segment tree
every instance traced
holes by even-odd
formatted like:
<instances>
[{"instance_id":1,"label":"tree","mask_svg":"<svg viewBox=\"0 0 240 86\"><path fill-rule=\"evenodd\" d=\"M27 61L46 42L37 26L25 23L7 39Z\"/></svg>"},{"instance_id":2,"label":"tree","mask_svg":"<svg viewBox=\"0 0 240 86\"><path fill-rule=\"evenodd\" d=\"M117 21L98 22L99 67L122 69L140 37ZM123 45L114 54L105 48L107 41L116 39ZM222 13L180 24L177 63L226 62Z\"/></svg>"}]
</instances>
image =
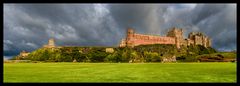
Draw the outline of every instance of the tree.
<instances>
[{"instance_id":1,"label":"tree","mask_svg":"<svg viewBox=\"0 0 240 86\"><path fill-rule=\"evenodd\" d=\"M145 56L147 62L160 62L160 57L158 53L154 52L144 52L144 56Z\"/></svg>"}]
</instances>

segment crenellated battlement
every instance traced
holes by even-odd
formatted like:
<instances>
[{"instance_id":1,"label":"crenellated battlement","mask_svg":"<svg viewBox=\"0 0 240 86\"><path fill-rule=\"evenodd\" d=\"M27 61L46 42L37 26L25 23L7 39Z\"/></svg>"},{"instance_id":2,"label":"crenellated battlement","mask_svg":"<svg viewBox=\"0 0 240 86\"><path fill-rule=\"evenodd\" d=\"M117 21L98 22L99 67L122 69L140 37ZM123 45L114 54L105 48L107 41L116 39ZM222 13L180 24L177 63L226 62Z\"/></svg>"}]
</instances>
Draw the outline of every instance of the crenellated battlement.
<instances>
[{"instance_id":1,"label":"crenellated battlement","mask_svg":"<svg viewBox=\"0 0 240 86\"><path fill-rule=\"evenodd\" d=\"M175 44L177 48L180 48L181 45L188 46L192 44L193 45L202 45L206 47L210 47L211 45L211 40L206 36L203 33L199 32L191 32L186 40L185 38L184 40L183 35L183 29L178 28L174 27L169 31L168 32L166 36L157 36L147 35L135 33L133 29L129 28L128 27L127 33L127 37L121 40L120 47L124 47L129 46L127 47L132 47L140 45L157 44Z\"/></svg>"}]
</instances>

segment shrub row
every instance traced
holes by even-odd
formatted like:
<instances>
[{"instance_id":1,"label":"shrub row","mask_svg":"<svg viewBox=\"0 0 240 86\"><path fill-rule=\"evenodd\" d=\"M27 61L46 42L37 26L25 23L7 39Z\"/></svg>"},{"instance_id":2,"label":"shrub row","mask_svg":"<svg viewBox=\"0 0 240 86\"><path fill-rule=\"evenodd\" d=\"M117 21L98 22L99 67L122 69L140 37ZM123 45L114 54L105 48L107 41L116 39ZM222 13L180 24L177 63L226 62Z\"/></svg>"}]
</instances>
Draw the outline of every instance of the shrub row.
<instances>
[{"instance_id":1,"label":"shrub row","mask_svg":"<svg viewBox=\"0 0 240 86\"><path fill-rule=\"evenodd\" d=\"M186 61L188 62L197 61L196 55L197 56L198 55L214 53L217 52L212 48L206 48L202 46L198 45L199 46L183 46L179 49L177 49L175 45L167 45L155 44L153 45L142 45L131 48L126 47L124 48L114 48L114 52L112 53L105 52L106 48L102 47L71 47L55 48L51 49L47 48L41 48L35 51L31 52L25 60L39 61L56 62L70 62L74 61L81 62L160 62L163 58L167 58L172 56L175 55L177 60L180 61Z\"/></svg>"}]
</instances>

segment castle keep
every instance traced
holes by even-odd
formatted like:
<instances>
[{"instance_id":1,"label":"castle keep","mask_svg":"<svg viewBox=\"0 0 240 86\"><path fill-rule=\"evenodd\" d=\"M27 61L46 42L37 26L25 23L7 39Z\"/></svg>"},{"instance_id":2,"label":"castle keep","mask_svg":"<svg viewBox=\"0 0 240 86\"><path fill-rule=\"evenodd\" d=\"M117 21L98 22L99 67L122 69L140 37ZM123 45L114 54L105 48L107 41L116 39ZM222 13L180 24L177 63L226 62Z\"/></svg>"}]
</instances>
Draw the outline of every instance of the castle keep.
<instances>
[{"instance_id":1,"label":"castle keep","mask_svg":"<svg viewBox=\"0 0 240 86\"><path fill-rule=\"evenodd\" d=\"M49 38L48 44L43 46L45 48L54 48L55 46L55 42L53 38L51 38L50 40Z\"/></svg>"},{"instance_id":2,"label":"castle keep","mask_svg":"<svg viewBox=\"0 0 240 86\"><path fill-rule=\"evenodd\" d=\"M198 45L203 45L205 47L209 47L211 46L211 42L210 38L209 38L202 33L198 32L192 32L189 34L187 39L184 39L183 36L183 30L179 28L174 27L168 32L166 36L156 36L140 34L135 33L133 29L129 28L127 31L127 35L126 38L122 39L120 44L119 47L132 47L140 45L155 44L171 44L176 45L177 48L180 48L180 46Z\"/></svg>"}]
</instances>

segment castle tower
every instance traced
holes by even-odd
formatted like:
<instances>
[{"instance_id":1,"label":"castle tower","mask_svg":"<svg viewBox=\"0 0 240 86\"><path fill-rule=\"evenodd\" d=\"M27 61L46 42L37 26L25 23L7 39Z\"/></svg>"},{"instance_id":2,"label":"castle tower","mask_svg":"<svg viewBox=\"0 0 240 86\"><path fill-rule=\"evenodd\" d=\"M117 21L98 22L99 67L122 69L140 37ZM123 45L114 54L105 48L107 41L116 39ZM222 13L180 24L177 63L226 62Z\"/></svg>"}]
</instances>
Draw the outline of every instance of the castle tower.
<instances>
[{"instance_id":1,"label":"castle tower","mask_svg":"<svg viewBox=\"0 0 240 86\"><path fill-rule=\"evenodd\" d=\"M206 36L202 36L202 43L204 47L207 47L207 37Z\"/></svg>"},{"instance_id":2,"label":"castle tower","mask_svg":"<svg viewBox=\"0 0 240 86\"><path fill-rule=\"evenodd\" d=\"M194 40L194 34L196 33L192 32L190 33L189 33L188 37L190 40Z\"/></svg>"},{"instance_id":3,"label":"castle tower","mask_svg":"<svg viewBox=\"0 0 240 86\"><path fill-rule=\"evenodd\" d=\"M134 30L130 28L128 28L127 33L127 40L129 40L133 37L134 33Z\"/></svg>"},{"instance_id":4,"label":"castle tower","mask_svg":"<svg viewBox=\"0 0 240 86\"><path fill-rule=\"evenodd\" d=\"M176 37L180 39L183 39L183 30L181 29L177 29L175 26L173 29L168 32L167 36L170 37Z\"/></svg>"},{"instance_id":5,"label":"castle tower","mask_svg":"<svg viewBox=\"0 0 240 86\"><path fill-rule=\"evenodd\" d=\"M180 45L182 45L183 37L183 30L182 29L178 29L175 27L167 33L167 36L170 37L175 37L175 41L177 48L180 48Z\"/></svg>"},{"instance_id":6,"label":"castle tower","mask_svg":"<svg viewBox=\"0 0 240 86\"><path fill-rule=\"evenodd\" d=\"M133 40L134 34L134 30L132 28L128 28L127 32L126 43L127 46L131 47L135 46L133 44L132 38Z\"/></svg>"},{"instance_id":7,"label":"castle tower","mask_svg":"<svg viewBox=\"0 0 240 86\"><path fill-rule=\"evenodd\" d=\"M125 47L126 45L126 40L124 39L122 39L120 43L119 47Z\"/></svg>"},{"instance_id":8,"label":"castle tower","mask_svg":"<svg viewBox=\"0 0 240 86\"><path fill-rule=\"evenodd\" d=\"M208 37L204 34L200 32L191 32L188 37L191 41L192 40L194 45L201 45L205 47L210 47L211 46L211 42L209 38L210 37Z\"/></svg>"},{"instance_id":9,"label":"castle tower","mask_svg":"<svg viewBox=\"0 0 240 86\"><path fill-rule=\"evenodd\" d=\"M211 47L211 39L209 38L207 38L206 45L206 47Z\"/></svg>"},{"instance_id":10,"label":"castle tower","mask_svg":"<svg viewBox=\"0 0 240 86\"><path fill-rule=\"evenodd\" d=\"M48 45L51 46L55 46L54 39L52 37L50 40L49 38L49 42Z\"/></svg>"},{"instance_id":11,"label":"castle tower","mask_svg":"<svg viewBox=\"0 0 240 86\"><path fill-rule=\"evenodd\" d=\"M54 48L55 46L55 42L53 38L52 38L48 40L48 44L43 46L43 47L48 48Z\"/></svg>"}]
</instances>

